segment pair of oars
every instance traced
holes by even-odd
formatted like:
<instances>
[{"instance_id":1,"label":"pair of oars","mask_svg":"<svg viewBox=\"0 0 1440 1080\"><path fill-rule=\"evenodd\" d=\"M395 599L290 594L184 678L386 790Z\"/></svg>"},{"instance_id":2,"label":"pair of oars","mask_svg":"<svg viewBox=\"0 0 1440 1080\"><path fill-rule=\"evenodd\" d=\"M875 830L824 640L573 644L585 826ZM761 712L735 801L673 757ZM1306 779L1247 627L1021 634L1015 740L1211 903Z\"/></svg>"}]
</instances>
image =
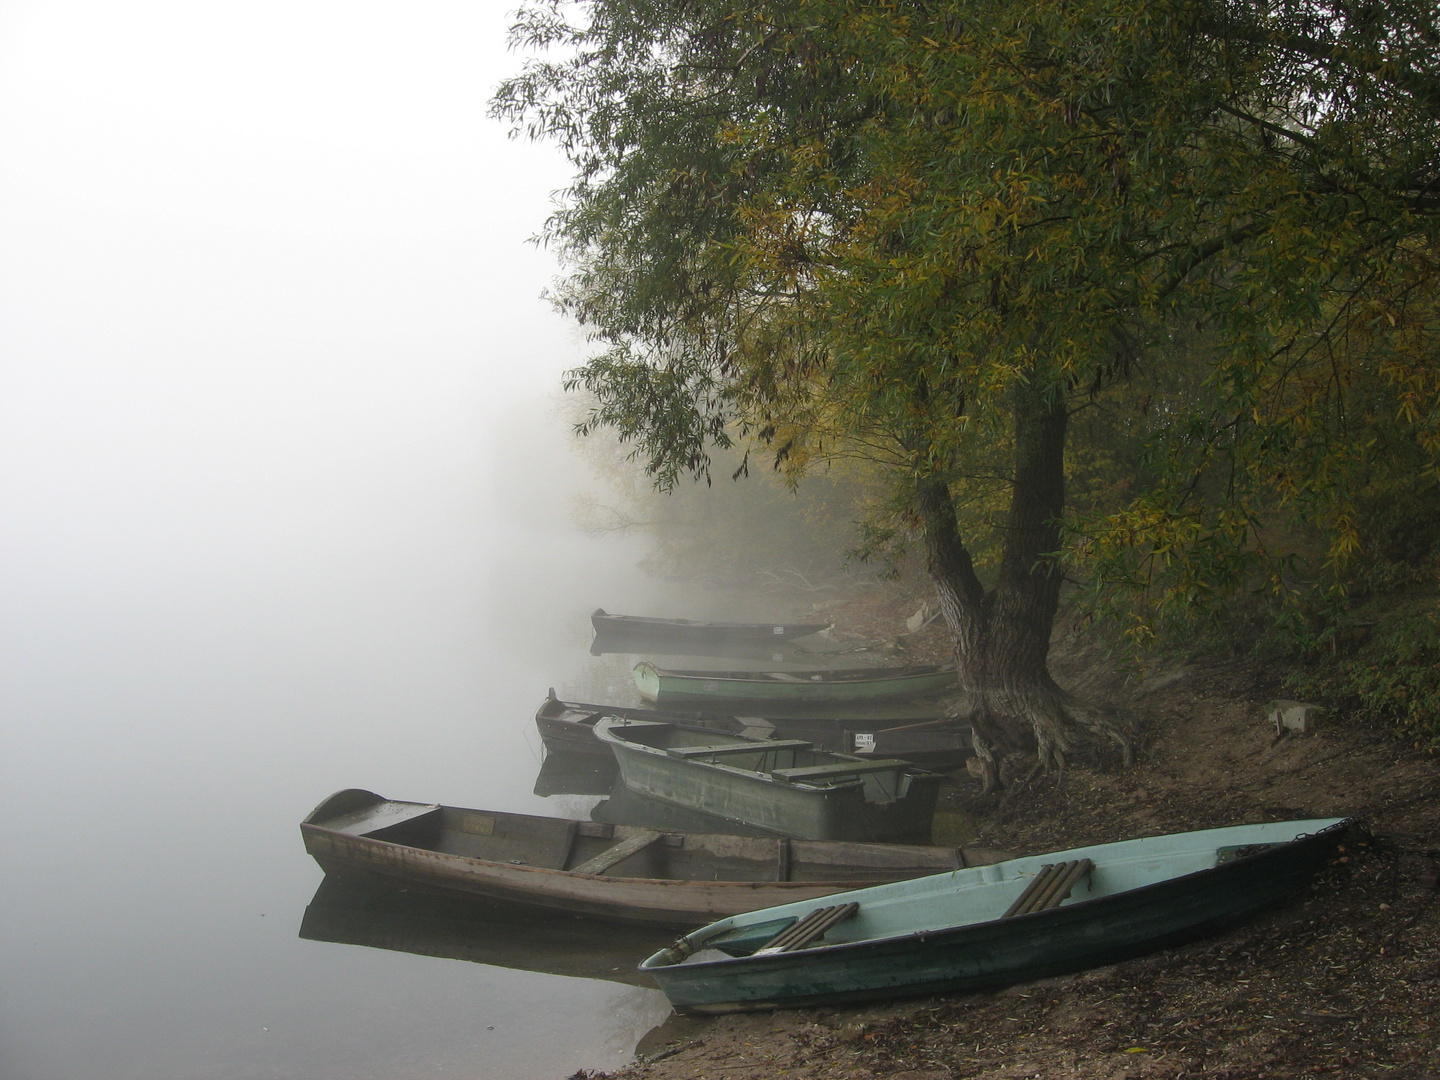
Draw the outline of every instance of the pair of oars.
<instances>
[{"instance_id":1,"label":"pair of oars","mask_svg":"<svg viewBox=\"0 0 1440 1080\"><path fill-rule=\"evenodd\" d=\"M1077 882L1092 869L1091 859L1082 859L1063 863L1046 864L1001 918L1006 918L1049 909L1058 905L1068 896Z\"/></svg>"},{"instance_id":2,"label":"pair of oars","mask_svg":"<svg viewBox=\"0 0 1440 1080\"><path fill-rule=\"evenodd\" d=\"M854 915L860 906L857 902L816 909L778 934L754 955L766 955L797 950L820 938L831 928Z\"/></svg>"}]
</instances>

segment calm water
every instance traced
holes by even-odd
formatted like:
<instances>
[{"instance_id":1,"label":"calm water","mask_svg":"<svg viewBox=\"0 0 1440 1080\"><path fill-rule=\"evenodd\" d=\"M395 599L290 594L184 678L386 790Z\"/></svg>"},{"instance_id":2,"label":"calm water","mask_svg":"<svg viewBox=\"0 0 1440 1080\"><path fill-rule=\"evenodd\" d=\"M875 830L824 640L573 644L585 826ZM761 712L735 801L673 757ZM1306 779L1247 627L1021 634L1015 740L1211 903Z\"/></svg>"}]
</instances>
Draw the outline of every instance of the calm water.
<instances>
[{"instance_id":1,"label":"calm water","mask_svg":"<svg viewBox=\"0 0 1440 1080\"><path fill-rule=\"evenodd\" d=\"M323 877L303 851L296 823L336 789L363 786L392 797L581 817L596 799L533 796L541 756L531 717L551 685L573 698L612 698L625 691L631 657L590 657L588 614L594 607L721 616L682 591L665 592L633 570L635 548L570 535L546 513L488 530L479 512L449 532L395 513L346 545L298 545L304 557L249 562L222 548L207 557L79 566L68 576L31 562L29 575L11 574L0 624L4 719L0 782L4 872L0 880L0 1071L7 1080L137 1080L559 1077L628 1060L639 1037L669 1013L661 994L650 989L299 937L300 922Z\"/></svg>"}]
</instances>

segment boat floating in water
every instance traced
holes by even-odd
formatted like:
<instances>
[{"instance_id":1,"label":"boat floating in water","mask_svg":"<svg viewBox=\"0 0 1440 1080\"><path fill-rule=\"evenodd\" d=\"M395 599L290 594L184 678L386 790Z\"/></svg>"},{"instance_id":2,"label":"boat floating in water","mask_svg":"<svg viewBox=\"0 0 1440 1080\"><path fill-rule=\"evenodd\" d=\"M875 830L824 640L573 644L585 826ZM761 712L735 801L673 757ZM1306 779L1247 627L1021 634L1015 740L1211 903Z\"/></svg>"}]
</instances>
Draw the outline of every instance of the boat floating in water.
<instances>
[{"instance_id":1,"label":"boat floating in water","mask_svg":"<svg viewBox=\"0 0 1440 1080\"><path fill-rule=\"evenodd\" d=\"M737 656L764 660L777 651L777 660L788 655L787 645L795 640L828 630L829 622L780 623L708 622L640 616L615 615L598 608L590 618L596 635L590 651L596 654L608 652L648 652L677 654Z\"/></svg>"},{"instance_id":2,"label":"boat floating in water","mask_svg":"<svg viewBox=\"0 0 1440 1080\"><path fill-rule=\"evenodd\" d=\"M1019 982L1113 962L1186 940L1237 922L1299 893L1328 859L1351 819L1327 818L1215 829L1130 840L1017 859L754 912L705 925L641 963L679 1011L706 1013L818 1005L967 990Z\"/></svg>"},{"instance_id":3,"label":"boat floating in water","mask_svg":"<svg viewBox=\"0 0 1440 1080\"><path fill-rule=\"evenodd\" d=\"M597 775L609 775L604 790L579 792L602 794L616 777L616 766L610 747L595 736L595 723L604 716L688 723L730 733L762 734L767 737L798 738L812 742L819 749L833 752L901 759L933 771L947 772L961 767L971 752L969 723L929 711L902 710L881 706L822 709L813 707L808 712L823 712L835 715L786 715L778 709L763 717L712 714L700 709L687 713L558 700L553 687L535 714L535 722L547 754L542 776L554 755L589 755L599 763ZM549 795L560 789L537 783L536 794Z\"/></svg>"},{"instance_id":4,"label":"boat floating in water","mask_svg":"<svg viewBox=\"0 0 1440 1080\"><path fill-rule=\"evenodd\" d=\"M306 850L328 874L441 891L475 898L631 922L681 926L795 899L818 897L872 883L898 880L1007 857L986 849L804 841L690 833L390 800L363 789L346 789L326 799L300 824Z\"/></svg>"},{"instance_id":5,"label":"boat floating in water","mask_svg":"<svg viewBox=\"0 0 1440 1080\"><path fill-rule=\"evenodd\" d=\"M787 836L807 839L922 842L928 840L941 777L898 759L874 759L821 751L805 740L771 739L721 733L701 726L606 716L596 720L595 735L613 749L623 785L638 794Z\"/></svg>"},{"instance_id":6,"label":"boat floating in water","mask_svg":"<svg viewBox=\"0 0 1440 1080\"><path fill-rule=\"evenodd\" d=\"M885 701L940 693L957 681L954 665L916 665L894 668L851 668L805 672L676 670L659 668L648 661L641 661L633 667L636 685L642 697L664 708L714 708L714 702L797 704Z\"/></svg>"}]
</instances>

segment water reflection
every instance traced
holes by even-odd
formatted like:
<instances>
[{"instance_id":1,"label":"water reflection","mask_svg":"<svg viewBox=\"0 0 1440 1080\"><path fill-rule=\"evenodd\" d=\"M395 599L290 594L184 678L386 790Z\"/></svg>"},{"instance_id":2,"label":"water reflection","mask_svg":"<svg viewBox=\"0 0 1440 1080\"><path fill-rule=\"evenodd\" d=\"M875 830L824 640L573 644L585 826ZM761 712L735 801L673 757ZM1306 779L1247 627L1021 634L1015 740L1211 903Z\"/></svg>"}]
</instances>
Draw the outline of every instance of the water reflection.
<instances>
[{"instance_id":1,"label":"water reflection","mask_svg":"<svg viewBox=\"0 0 1440 1080\"><path fill-rule=\"evenodd\" d=\"M551 750L546 753L533 789L535 795L543 797L568 794L577 795L608 795L618 777L618 767L612 755L582 754Z\"/></svg>"},{"instance_id":2,"label":"water reflection","mask_svg":"<svg viewBox=\"0 0 1440 1080\"><path fill-rule=\"evenodd\" d=\"M473 962L518 970L650 987L652 983L637 970L638 962L675 938L674 930L605 922L554 912L527 913L524 909L326 876L306 908L299 932L300 938Z\"/></svg>"}]
</instances>

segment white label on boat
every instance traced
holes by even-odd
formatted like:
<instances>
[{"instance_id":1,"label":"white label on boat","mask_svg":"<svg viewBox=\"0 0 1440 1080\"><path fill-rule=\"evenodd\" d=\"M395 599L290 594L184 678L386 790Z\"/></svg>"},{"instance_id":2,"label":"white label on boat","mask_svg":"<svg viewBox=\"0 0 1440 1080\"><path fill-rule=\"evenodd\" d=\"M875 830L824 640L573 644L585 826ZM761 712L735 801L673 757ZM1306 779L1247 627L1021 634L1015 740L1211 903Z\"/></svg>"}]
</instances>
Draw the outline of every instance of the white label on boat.
<instances>
[{"instance_id":1,"label":"white label on boat","mask_svg":"<svg viewBox=\"0 0 1440 1080\"><path fill-rule=\"evenodd\" d=\"M702 690L708 692L713 692L718 691L719 685L717 680L702 680Z\"/></svg>"},{"instance_id":2,"label":"white label on boat","mask_svg":"<svg viewBox=\"0 0 1440 1080\"><path fill-rule=\"evenodd\" d=\"M775 626L773 629L773 634L779 636L783 636L784 632L784 626Z\"/></svg>"},{"instance_id":3,"label":"white label on boat","mask_svg":"<svg viewBox=\"0 0 1440 1080\"><path fill-rule=\"evenodd\" d=\"M493 835L495 822L493 818L474 815L465 815L459 822L460 831L481 835Z\"/></svg>"},{"instance_id":4,"label":"white label on boat","mask_svg":"<svg viewBox=\"0 0 1440 1080\"><path fill-rule=\"evenodd\" d=\"M873 752L875 745L875 737L873 733L856 733L854 737L854 751L858 753L864 753Z\"/></svg>"}]
</instances>

